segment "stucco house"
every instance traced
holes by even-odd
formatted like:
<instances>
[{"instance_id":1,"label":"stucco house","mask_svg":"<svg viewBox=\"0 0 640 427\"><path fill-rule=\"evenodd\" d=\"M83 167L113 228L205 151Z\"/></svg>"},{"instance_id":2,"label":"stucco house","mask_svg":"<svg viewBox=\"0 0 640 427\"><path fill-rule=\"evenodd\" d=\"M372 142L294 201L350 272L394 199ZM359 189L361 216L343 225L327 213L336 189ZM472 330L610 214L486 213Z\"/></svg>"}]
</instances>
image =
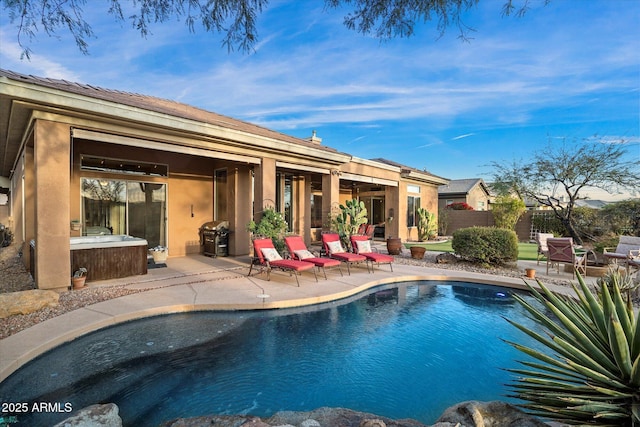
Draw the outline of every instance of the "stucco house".
<instances>
[{"instance_id":1,"label":"stucco house","mask_svg":"<svg viewBox=\"0 0 640 427\"><path fill-rule=\"evenodd\" d=\"M469 179L464 179L450 180L446 185L441 185L438 189L439 209L443 209L452 203L465 202L475 210L479 211L490 210L490 205L493 199L490 189L483 179L479 178L473 178Z\"/></svg>"},{"instance_id":2,"label":"stucco house","mask_svg":"<svg viewBox=\"0 0 640 427\"><path fill-rule=\"evenodd\" d=\"M290 232L302 235L308 243L325 224L330 212L346 199L357 197L368 205L371 223L386 223L385 234L406 238L410 230L407 226L407 205L420 200L424 207L435 207L438 199L438 187L449 182L444 178L382 162L358 158L324 145L316 135L303 139L173 101L60 80L25 75L0 69L0 174L8 199L8 208L0 212L0 221L12 229L17 243L22 244L25 264L30 267L38 288L61 289L68 287L72 273L71 239L82 236L127 235L146 239L149 247L160 245L168 248L169 257L201 253L200 227L208 221L228 221L230 233L228 251L231 256L250 254L251 242L246 227L251 219L258 218L265 207L274 207L285 214Z\"/></svg>"}]
</instances>

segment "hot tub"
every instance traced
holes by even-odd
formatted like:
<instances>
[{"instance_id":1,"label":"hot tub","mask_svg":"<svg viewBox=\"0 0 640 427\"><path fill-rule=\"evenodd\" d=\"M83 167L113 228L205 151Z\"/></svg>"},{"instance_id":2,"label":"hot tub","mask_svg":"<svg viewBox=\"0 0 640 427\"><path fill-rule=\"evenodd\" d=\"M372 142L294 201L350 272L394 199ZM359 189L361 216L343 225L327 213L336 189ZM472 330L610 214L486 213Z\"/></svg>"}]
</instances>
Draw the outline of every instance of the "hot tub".
<instances>
[{"instance_id":1,"label":"hot tub","mask_svg":"<svg viewBox=\"0 0 640 427\"><path fill-rule=\"evenodd\" d=\"M143 274L147 274L147 247L148 243L145 239L124 235L101 235L97 236L70 237L71 259L71 269L72 273L82 267L87 268L87 281L111 279Z\"/></svg>"}]
</instances>

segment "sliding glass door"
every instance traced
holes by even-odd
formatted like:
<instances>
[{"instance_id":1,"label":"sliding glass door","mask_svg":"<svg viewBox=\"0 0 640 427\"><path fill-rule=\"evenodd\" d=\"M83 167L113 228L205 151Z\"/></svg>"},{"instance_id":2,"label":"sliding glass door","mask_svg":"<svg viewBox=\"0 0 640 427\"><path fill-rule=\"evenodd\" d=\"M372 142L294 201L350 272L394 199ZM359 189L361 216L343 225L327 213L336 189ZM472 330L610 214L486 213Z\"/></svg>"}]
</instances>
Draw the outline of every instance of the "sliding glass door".
<instances>
[{"instance_id":1,"label":"sliding glass door","mask_svg":"<svg viewBox=\"0 0 640 427\"><path fill-rule=\"evenodd\" d=\"M147 239L149 247L161 245L166 247L166 184L160 183L150 183L135 181L112 180L89 178L81 178L83 229L83 235L120 234L126 234Z\"/></svg>"}]
</instances>

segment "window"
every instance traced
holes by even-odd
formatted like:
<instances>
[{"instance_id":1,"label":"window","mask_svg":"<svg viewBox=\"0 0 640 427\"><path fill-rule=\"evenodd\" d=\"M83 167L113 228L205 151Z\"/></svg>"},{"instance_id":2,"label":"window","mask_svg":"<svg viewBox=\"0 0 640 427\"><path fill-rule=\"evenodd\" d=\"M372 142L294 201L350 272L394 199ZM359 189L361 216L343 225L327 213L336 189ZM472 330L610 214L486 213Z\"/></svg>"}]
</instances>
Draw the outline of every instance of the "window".
<instances>
[{"instance_id":1,"label":"window","mask_svg":"<svg viewBox=\"0 0 640 427\"><path fill-rule=\"evenodd\" d=\"M407 227L413 227L417 225L417 209L420 208L420 196L408 196L407 207Z\"/></svg>"},{"instance_id":2,"label":"window","mask_svg":"<svg viewBox=\"0 0 640 427\"><path fill-rule=\"evenodd\" d=\"M287 231L292 232L294 228L293 229L294 215L293 217L294 209L294 176L292 175L281 173L277 173L276 178L276 211L283 213L286 222L288 226Z\"/></svg>"},{"instance_id":3,"label":"window","mask_svg":"<svg viewBox=\"0 0 640 427\"><path fill-rule=\"evenodd\" d=\"M310 199L311 207L311 219L310 228L322 228L322 193L318 194L311 194L311 201Z\"/></svg>"},{"instance_id":4,"label":"window","mask_svg":"<svg viewBox=\"0 0 640 427\"><path fill-rule=\"evenodd\" d=\"M81 178L81 184L83 235L97 235L112 234L129 235L146 239L150 247L166 244L166 184L134 181L116 180L111 180L100 178Z\"/></svg>"},{"instance_id":5,"label":"window","mask_svg":"<svg viewBox=\"0 0 640 427\"><path fill-rule=\"evenodd\" d=\"M224 221L228 220L228 194L227 173L227 169L219 169L215 170L214 207L214 219L218 221Z\"/></svg>"}]
</instances>

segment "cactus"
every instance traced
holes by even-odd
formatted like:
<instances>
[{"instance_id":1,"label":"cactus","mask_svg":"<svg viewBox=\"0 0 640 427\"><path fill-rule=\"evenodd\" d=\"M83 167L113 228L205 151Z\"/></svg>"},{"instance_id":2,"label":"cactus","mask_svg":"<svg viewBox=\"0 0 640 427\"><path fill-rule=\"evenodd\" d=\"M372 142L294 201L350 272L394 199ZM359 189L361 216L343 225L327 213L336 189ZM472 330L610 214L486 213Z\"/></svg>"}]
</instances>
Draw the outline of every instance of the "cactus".
<instances>
[{"instance_id":1,"label":"cactus","mask_svg":"<svg viewBox=\"0 0 640 427\"><path fill-rule=\"evenodd\" d=\"M339 234L344 245L348 247L350 246L350 237L358 232L359 227L368 222L367 215L367 210L364 203L355 199L347 200L344 205L339 206L340 211L333 220L335 227Z\"/></svg>"},{"instance_id":2,"label":"cactus","mask_svg":"<svg viewBox=\"0 0 640 427\"><path fill-rule=\"evenodd\" d=\"M435 214L431 213L423 208L417 208L416 212L418 217L417 226L418 236L418 240L422 241L434 238L437 236L437 223L436 219Z\"/></svg>"}]
</instances>

